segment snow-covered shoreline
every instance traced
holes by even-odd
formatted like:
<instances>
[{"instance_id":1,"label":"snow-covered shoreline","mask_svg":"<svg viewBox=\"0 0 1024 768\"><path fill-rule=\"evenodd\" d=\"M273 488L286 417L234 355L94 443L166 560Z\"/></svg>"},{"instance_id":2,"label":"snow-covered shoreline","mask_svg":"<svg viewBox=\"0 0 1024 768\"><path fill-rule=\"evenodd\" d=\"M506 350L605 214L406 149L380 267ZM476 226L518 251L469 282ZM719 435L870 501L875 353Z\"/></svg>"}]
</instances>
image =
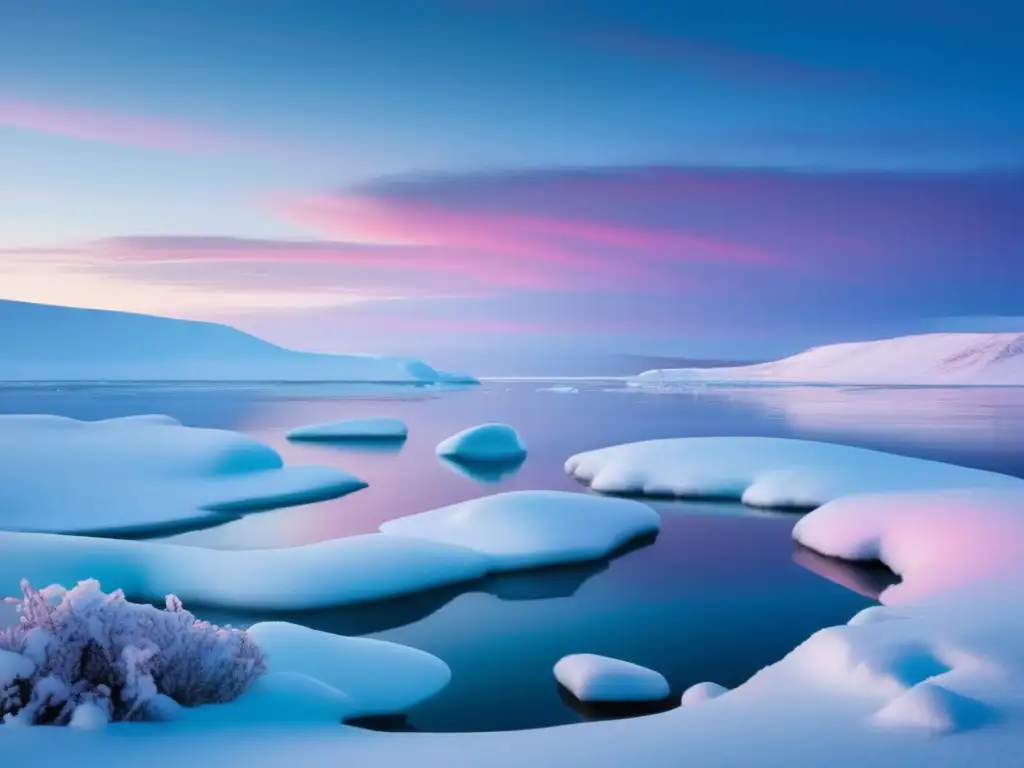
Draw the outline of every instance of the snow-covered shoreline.
<instances>
[{"instance_id":1,"label":"snow-covered shoreline","mask_svg":"<svg viewBox=\"0 0 1024 768\"><path fill-rule=\"evenodd\" d=\"M1024 333L934 333L870 341L842 343L816 347L783 359L765 363L732 367L659 369L646 371L630 379L627 386L639 388L670 388L705 384L840 385L921 386L1024 386Z\"/></svg>"}]
</instances>

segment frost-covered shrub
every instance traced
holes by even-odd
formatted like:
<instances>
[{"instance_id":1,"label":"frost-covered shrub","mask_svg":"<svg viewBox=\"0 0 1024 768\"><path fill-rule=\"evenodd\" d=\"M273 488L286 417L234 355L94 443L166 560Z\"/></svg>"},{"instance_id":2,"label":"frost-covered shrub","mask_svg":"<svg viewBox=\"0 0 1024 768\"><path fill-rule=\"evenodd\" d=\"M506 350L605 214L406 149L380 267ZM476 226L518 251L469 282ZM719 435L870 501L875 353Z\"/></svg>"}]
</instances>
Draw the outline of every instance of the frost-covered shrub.
<instances>
[{"instance_id":1,"label":"frost-covered shrub","mask_svg":"<svg viewBox=\"0 0 1024 768\"><path fill-rule=\"evenodd\" d=\"M69 591L56 586L37 591L27 581L22 582L23 599L7 598L18 605L19 626L0 631L0 715L5 723L40 724L67 724L95 727L107 721L172 719L179 707L231 701L239 696L265 669L259 649L246 632L197 620L174 595L167 597L164 611L149 605L128 602L120 590L105 595L97 581L88 579Z\"/></svg>"}]
</instances>

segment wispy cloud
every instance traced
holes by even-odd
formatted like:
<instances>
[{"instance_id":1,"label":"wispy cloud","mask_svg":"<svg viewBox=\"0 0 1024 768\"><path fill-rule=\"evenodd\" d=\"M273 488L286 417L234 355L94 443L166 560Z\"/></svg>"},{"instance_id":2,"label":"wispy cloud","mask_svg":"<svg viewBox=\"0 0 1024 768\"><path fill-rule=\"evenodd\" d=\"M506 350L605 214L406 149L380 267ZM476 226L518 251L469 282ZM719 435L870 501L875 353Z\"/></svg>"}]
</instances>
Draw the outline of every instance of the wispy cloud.
<instances>
[{"instance_id":1,"label":"wispy cloud","mask_svg":"<svg viewBox=\"0 0 1024 768\"><path fill-rule=\"evenodd\" d=\"M0 97L0 128L5 127L87 141L107 143L137 148L172 152L193 155L202 155L255 149L257 144L235 137L231 137L185 123L96 110L34 102Z\"/></svg>"}]
</instances>

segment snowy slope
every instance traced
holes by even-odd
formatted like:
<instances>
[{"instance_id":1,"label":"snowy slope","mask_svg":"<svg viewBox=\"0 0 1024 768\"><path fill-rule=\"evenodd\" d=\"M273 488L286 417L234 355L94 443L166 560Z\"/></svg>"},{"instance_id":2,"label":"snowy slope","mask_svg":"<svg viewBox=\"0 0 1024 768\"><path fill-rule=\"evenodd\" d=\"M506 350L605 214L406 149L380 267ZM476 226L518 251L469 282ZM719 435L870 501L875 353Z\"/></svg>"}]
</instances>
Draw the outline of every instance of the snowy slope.
<instances>
[{"instance_id":1,"label":"snowy slope","mask_svg":"<svg viewBox=\"0 0 1024 768\"><path fill-rule=\"evenodd\" d=\"M630 385L643 387L706 382L747 382L916 385L1024 385L1024 333L938 333L816 347L782 360L749 366L699 369L664 369L647 371L631 380Z\"/></svg>"},{"instance_id":2,"label":"snowy slope","mask_svg":"<svg viewBox=\"0 0 1024 768\"><path fill-rule=\"evenodd\" d=\"M221 380L425 382L467 380L437 371L423 362L408 358L362 355L331 355L298 352L282 348L225 325L136 314L46 305L0 300L0 381L135 380Z\"/></svg>"}]
</instances>

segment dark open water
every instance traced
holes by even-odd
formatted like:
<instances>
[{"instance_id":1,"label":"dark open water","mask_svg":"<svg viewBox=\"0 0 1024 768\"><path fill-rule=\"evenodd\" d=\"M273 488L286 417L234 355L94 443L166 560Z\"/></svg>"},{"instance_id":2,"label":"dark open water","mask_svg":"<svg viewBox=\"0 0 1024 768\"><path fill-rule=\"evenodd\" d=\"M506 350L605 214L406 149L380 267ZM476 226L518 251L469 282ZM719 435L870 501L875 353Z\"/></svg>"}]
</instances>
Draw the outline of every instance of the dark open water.
<instances>
[{"instance_id":1,"label":"dark open water","mask_svg":"<svg viewBox=\"0 0 1024 768\"><path fill-rule=\"evenodd\" d=\"M581 390L576 395L537 391L555 382L493 382L467 390L442 392L424 388L321 385L219 385L8 386L0 388L0 413L55 413L89 420L141 413L167 413L191 425L241 430L275 446L288 461L337 465L369 481L369 488L335 501L254 515L218 528L170 537L176 543L221 548L280 547L372 531L385 520L500 491L539 488L585 492L561 471L565 458L579 451L633 440L693 435L776 435L844 442L1024 476L1024 389L751 388L673 393L628 392L615 381L570 382ZM453 682L442 694L412 711L402 726L432 731L521 728L572 722L594 715L578 712L557 688L550 669L563 654L585 652L606 654L658 669L671 681L675 700L688 685L708 679L732 687L777 659L818 628L842 622L872 602L885 576L795 551L790 535L794 516L752 512L734 504L658 503L664 526L656 541L603 563L506 576L375 605L288 615L284 618L324 630L393 640L433 652L452 667ZM487 420L514 424L531 450L517 471L500 478L473 478L435 459L436 442L459 430ZM393 416L407 420L410 438L398 447L289 444L282 435L301 424L361 416ZM243 625L264 617L204 613L204 617Z\"/></svg>"}]
</instances>

